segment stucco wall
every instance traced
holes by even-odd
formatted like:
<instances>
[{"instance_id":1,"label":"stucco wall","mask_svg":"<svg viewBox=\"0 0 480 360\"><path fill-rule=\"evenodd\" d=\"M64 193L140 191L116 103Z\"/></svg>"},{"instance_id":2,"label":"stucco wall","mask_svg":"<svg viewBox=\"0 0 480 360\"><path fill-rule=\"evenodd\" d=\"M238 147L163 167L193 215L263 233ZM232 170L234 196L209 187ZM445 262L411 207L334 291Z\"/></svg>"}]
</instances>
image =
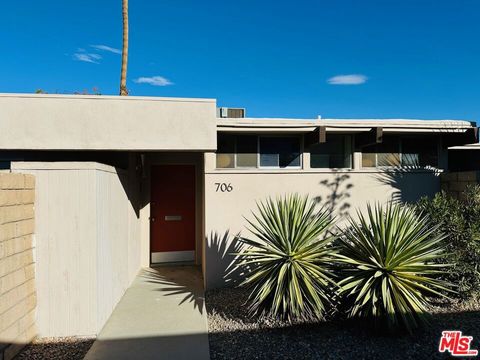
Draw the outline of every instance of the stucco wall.
<instances>
[{"instance_id":1,"label":"stucco wall","mask_svg":"<svg viewBox=\"0 0 480 360\"><path fill-rule=\"evenodd\" d=\"M34 218L35 178L31 175L0 173L0 359L11 359L24 345L32 340L36 336L35 319L35 312L36 300L34 262L33 256L34 250Z\"/></svg>"},{"instance_id":2,"label":"stucco wall","mask_svg":"<svg viewBox=\"0 0 480 360\"><path fill-rule=\"evenodd\" d=\"M225 270L233 259L228 254L235 251L235 244L232 240L234 235L241 231L246 235L244 215L248 217L256 207L256 201L264 199L268 196L275 196L290 193L306 194L328 208L342 221L347 214L354 214L356 209L364 210L368 202L385 202L390 200L413 201L424 195L433 196L440 188L439 177L434 173L423 171L372 172L359 170L343 171L339 172L306 170L290 171L269 171L256 170L249 172L235 170L231 171L209 170L205 176L205 246L206 250L205 273L206 287L212 288L224 285ZM232 192L217 190L217 183L231 184Z\"/></svg>"},{"instance_id":3,"label":"stucco wall","mask_svg":"<svg viewBox=\"0 0 480 360\"><path fill-rule=\"evenodd\" d=\"M140 97L61 95L5 94L0 94L0 141L2 149L88 150L214 150L216 146L216 104L214 100Z\"/></svg>"},{"instance_id":4,"label":"stucco wall","mask_svg":"<svg viewBox=\"0 0 480 360\"><path fill-rule=\"evenodd\" d=\"M132 201L135 197L129 184L130 177L127 172L96 163L20 163L12 163L13 171L35 174L37 187L36 196L36 264L38 305L37 310L37 321L39 336L95 335L99 332L115 306L139 270L140 264L139 245L139 222Z\"/></svg>"}]
</instances>

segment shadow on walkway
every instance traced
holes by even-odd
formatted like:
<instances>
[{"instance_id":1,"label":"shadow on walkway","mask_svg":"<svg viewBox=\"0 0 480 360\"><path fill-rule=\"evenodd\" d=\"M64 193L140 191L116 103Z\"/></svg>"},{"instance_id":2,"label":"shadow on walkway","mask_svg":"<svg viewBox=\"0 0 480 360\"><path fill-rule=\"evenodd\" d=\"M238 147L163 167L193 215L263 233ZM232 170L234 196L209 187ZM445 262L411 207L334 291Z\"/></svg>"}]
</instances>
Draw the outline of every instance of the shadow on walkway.
<instances>
[{"instance_id":1,"label":"shadow on walkway","mask_svg":"<svg viewBox=\"0 0 480 360\"><path fill-rule=\"evenodd\" d=\"M163 266L154 268L142 270L119 302L85 358L86 360L99 359L209 359L208 331L204 297L203 281L199 268L192 266Z\"/></svg>"},{"instance_id":2,"label":"shadow on walkway","mask_svg":"<svg viewBox=\"0 0 480 360\"><path fill-rule=\"evenodd\" d=\"M153 285L157 286L156 290L162 293L166 296L172 296L179 300L179 306L185 303L192 304L194 309L198 310L202 315L204 308L205 299L203 287L203 280L200 268L192 266L180 266L174 267L166 266L154 267L156 268L145 269L141 276Z\"/></svg>"}]
</instances>

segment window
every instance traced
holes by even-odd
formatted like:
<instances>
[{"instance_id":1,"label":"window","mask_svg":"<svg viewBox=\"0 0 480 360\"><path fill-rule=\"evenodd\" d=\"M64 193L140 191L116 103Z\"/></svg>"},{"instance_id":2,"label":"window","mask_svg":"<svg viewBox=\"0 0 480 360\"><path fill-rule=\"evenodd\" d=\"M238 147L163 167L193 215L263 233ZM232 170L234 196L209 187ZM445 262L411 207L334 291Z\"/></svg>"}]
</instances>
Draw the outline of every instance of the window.
<instances>
[{"instance_id":1,"label":"window","mask_svg":"<svg viewBox=\"0 0 480 360\"><path fill-rule=\"evenodd\" d=\"M260 137L259 141L260 145L260 167L276 167L280 168L297 167L301 167L300 154L300 137L284 137L277 136L273 137Z\"/></svg>"},{"instance_id":2,"label":"window","mask_svg":"<svg viewBox=\"0 0 480 360\"><path fill-rule=\"evenodd\" d=\"M385 137L382 143L377 145L377 166L380 167L390 167L388 166L395 167L400 166L401 162L400 157L400 139L397 137Z\"/></svg>"},{"instance_id":3,"label":"window","mask_svg":"<svg viewBox=\"0 0 480 360\"><path fill-rule=\"evenodd\" d=\"M218 168L288 168L292 167L296 168L301 167L301 144L300 137L296 136L267 136L245 135L218 134L216 159Z\"/></svg>"},{"instance_id":4,"label":"window","mask_svg":"<svg viewBox=\"0 0 480 360\"><path fill-rule=\"evenodd\" d=\"M251 135L238 135L236 138L236 167L242 167L253 168L257 167L258 152L257 149L257 136Z\"/></svg>"},{"instance_id":5,"label":"window","mask_svg":"<svg viewBox=\"0 0 480 360\"><path fill-rule=\"evenodd\" d=\"M421 166L419 167L431 166L435 167L438 166L438 151L436 138L432 137L429 137L421 141L413 137L411 137L402 139L402 165L405 166Z\"/></svg>"},{"instance_id":6,"label":"window","mask_svg":"<svg viewBox=\"0 0 480 360\"><path fill-rule=\"evenodd\" d=\"M351 147L351 137L347 135L328 134L326 143L318 143L310 146L310 168L351 168L352 164Z\"/></svg>"},{"instance_id":7,"label":"window","mask_svg":"<svg viewBox=\"0 0 480 360\"><path fill-rule=\"evenodd\" d=\"M365 147L362 150L362 167L366 168L373 167L397 167L402 166L406 167L411 166L419 167L432 166L438 166L438 159L437 138L431 136L427 137L404 136L400 137L396 136L385 136L382 143Z\"/></svg>"},{"instance_id":8,"label":"window","mask_svg":"<svg viewBox=\"0 0 480 360\"><path fill-rule=\"evenodd\" d=\"M217 141L217 149L216 158L217 168L235 168L235 136L227 134L222 134L222 136L218 136Z\"/></svg>"}]
</instances>

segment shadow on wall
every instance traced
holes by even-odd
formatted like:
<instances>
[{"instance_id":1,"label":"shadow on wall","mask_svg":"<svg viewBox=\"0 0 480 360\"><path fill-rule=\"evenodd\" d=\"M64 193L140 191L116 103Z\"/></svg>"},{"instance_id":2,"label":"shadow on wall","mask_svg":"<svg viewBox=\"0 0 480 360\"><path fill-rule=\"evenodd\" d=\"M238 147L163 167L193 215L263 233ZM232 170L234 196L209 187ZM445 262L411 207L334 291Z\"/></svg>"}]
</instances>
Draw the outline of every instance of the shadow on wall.
<instances>
[{"instance_id":1,"label":"shadow on wall","mask_svg":"<svg viewBox=\"0 0 480 360\"><path fill-rule=\"evenodd\" d=\"M126 195L138 220L140 216L140 210L150 201L142 197L142 187L144 172L145 170L141 160L141 156L137 154L130 154L128 161L129 164L126 170L121 170L117 169L119 179Z\"/></svg>"},{"instance_id":2,"label":"shadow on wall","mask_svg":"<svg viewBox=\"0 0 480 360\"><path fill-rule=\"evenodd\" d=\"M187 302L192 304L193 308L197 310L202 314L204 307L204 293L202 275L199 267L195 267L194 271L192 271L193 266L186 266L182 268L181 266L170 267L166 266L160 266L156 268L145 269L141 275L147 282L158 285L158 291L163 293L164 296L174 296L179 298L179 306Z\"/></svg>"},{"instance_id":3,"label":"shadow on wall","mask_svg":"<svg viewBox=\"0 0 480 360\"><path fill-rule=\"evenodd\" d=\"M216 231L212 231L205 241L207 245L205 250L206 262L206 280L207 288L211 289L219 287L231 287L239 284L252 269L243 265L241 269L234 268L235 254L241 251L242 245L238 239L240 233L232 236L228 230L221 234ZM319 184L326 189L327 195L314 197L313 201L322 206L329 211L331 218L336 217L337 220L342 220L348 215L351 205L348 200L351 196L351 190L354 186L350 181L350 175L338 172L333 176L319 182Z\"/></svg>"},{"instance_id":4,"label":"shadow on wall","mask_svg":"<svg viewBox=\"0 0 480 360\"><path fill-rule=\"evenodd\" d=\"M231 236L228 229L222 236L217 232L212 231L210 235L207 239L206 254L206 266L207 288L214 288L220 286L225 286L229 287L237 285L245 276L245 273L237 271L234 266L234 262L236 258L235 254L241 251L242 245L238 239L239 235Z\"/></svg>"},{"instance_id":5,"label":"shadow on wall","mask_svg":"<svg viewBox=\"0 0 480 360\"><path fill-rule=\"evenodd\" d=\"M350 192L354 185L349 181L350 175L343 173L335 173L332 180L326 179L321 181L320 185L324 187L328 191L328 195L324 196L318 196L314 198L315 203L322 205L329 210L331 219L336 216L337 220L342 220L348 215L351 205L347 200L351 197Z\"/></svg>"},{"instance_id":6,"label":"shadow on wall","mask_svg":"<svg viewBox=\"0 0 480 360\"><path fill-rule=\"evenodd\" d=\"M440 170L433 168L417 166L408 166L406 167L393 167L379 173L374 174L373 176L380 184L389 186L394 189L391 196L391 200L395 202L410 203L415 202L423 196L434 196L440 189Z\"/></svg>"}]
</instances>

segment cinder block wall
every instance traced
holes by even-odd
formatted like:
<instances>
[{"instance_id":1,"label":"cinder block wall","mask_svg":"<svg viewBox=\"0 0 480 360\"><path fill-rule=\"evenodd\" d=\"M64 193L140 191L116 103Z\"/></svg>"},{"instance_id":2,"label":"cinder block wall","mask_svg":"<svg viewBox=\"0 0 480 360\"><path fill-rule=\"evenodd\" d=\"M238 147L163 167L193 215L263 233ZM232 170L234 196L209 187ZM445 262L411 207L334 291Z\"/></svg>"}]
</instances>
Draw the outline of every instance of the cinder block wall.
<instances>
[{"instance_id":1,"label":"cinder block wall","mask_svg":"<svg viewBox=\"0 0 480 360\"><path fill-rule=\"evenodd\" d=\"M6 173L0 173L0 359L11 359L25 344L30 342L36 335L35 318L36 299L34 261L33 251L34 247L33 235L34 231L34 215L35 183L34 176L30 175Z\"/></svg>"},{"instance_id":2,"label":"cinder block wall","mask_svg":"<svg viewBox=\"0 0 480 360\"><path fill-rule=\"evenodd\" d=\"M470 185L478 184L480 181L480 171L465 171L463 172L453 172L445 173L441 174L441 189L445 191L455 198L461 198L463 191Z\"/></svg>"}]
</instances>

